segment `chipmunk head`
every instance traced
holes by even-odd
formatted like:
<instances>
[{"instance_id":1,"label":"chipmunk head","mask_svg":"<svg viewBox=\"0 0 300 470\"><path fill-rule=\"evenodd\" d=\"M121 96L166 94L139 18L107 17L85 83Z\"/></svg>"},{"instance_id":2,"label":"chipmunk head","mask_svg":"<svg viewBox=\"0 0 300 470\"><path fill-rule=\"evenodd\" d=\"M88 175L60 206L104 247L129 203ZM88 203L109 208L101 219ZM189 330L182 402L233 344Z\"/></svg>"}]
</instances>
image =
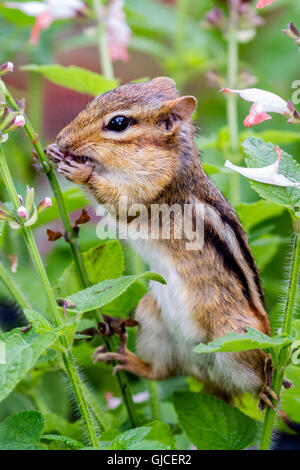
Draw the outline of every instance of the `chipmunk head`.
<instances>
[{"instance_id":1,"label":"chipmunk head","mask_svg":"<svg viewBox=\"0 0 300 470\"><path fill-rule=\"evenodd\" d=\"M174 80L164 77L158 77L148 82L123 85L96 98L69 124L60 132L57 138L57 143L60 149L76 156L83 156L91 160L95 166L95 170L102 176L116 184L122 185L122 192L129 190L132 199L139 202L154 199L172 179L182 165L180 153L182 141L181 136L192 137L193 131L191 117L196 107L196 99L191 96L178 97ZM134 191L139 193L133 198Z\"/></svg>"}]
</instances>

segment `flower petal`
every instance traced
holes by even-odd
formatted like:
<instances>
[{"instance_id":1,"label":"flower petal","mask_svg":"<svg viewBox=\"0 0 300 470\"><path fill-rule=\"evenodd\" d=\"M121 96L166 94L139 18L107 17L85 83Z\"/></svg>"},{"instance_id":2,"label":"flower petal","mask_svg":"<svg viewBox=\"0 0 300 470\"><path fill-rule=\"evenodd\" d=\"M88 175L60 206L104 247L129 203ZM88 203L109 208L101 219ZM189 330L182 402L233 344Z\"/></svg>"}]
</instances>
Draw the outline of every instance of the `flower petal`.
<instances>
[{"instance_id":1,"label":"flower petal","mask_svg":"<svg viewBox=\"0 0 300 470\"><path fill-rule=\"evenodd\" d=\"M41 13L36 19L35 23L31 31L30 42L32 44L37 44L39 39L40 33L43 29L44 30L48 29L52 22L52 17L50 12L48 11L44 11L46 12Z\"/></svg>"},{"instance_id":2,"label":"flower petal","mask_svg":"<svg viewBox=\"0 0 300 470\"><path fill-rule=\"evenodd\" d=\"M233 164L227 160L225 163L225 167L229 168L235 171L252 180L263 183L277 186L288 187L300 187L300 183L295 182L281 174L278 174L279 158L273 164L265 167L255 168L246 168L237 166Z\"/></svg>"},{"instance_id":3,"label":"flower petal","mask_svg":"<svg viewBox=\"0 0 300 470\"><path fill-rule=\"evenodd\" d=\"M8 8L17 9L21 11L28 16L37 17L48 9L48 7L44 2L36 1L32 1L30 2L26 2L22 3L16 2L4 2L4 6Z\"/></svg>"},{"instance_id":4,"label":"flower petal","mask_svg":"<svg viewBox=\"0 0 300 470\"><path fill-rule=\"evenodd\" d=\"M272 117L266 113L265 112L259 113L258 114L255 110L255 105L252 105L250 109L250 111L249 115L245 118L244 122L243 122L246 127L251 127L260 123L267 120L272 119Z\"/></svg>"},{"instance_id":5,"label":"flower petal","mask_svg":"<svg viewBox=\"0 0 300 470\"><path fill-rule=\"evenodd\" d=\"M265 7L273 3L275 1L273 0L258 0L257 3L256 7L260 9Z\"/></svg>"}]
</instances>

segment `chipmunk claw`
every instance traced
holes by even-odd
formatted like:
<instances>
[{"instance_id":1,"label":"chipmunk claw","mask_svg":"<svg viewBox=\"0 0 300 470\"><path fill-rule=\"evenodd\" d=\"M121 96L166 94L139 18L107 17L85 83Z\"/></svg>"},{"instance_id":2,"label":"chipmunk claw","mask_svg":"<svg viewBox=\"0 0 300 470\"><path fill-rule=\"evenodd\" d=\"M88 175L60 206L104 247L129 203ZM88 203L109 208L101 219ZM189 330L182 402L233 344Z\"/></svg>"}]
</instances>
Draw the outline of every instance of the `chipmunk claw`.
<instances>
[{"instance_id":1,"label":"chipmunk claw","mask_svg":"<svg viewBox=\"0 0 300 470\"><path fill-rule=\"evenodd\" d=\"M268 406L274 410L277 413L278 410L274 405L266 393L262 392L259 395L260 401L258 407L262 414L266 406Z\"/></svg>"},{"instance_id":2,"label":"chipmunk claw","mask_svg":"<svg viewBox=\"0 0 300 470\"><path fill-rule=\"evenodd\" d=\"M265 362L265 373L266 381L259 395L260 400L258 407L262 413L267 405L268 406L278 413L278 410L274 404L273 405L272 398L280 407L281 403L280 398L272 388L273 368L272 360L269 356Z\"/></svg>"}]
</instances>

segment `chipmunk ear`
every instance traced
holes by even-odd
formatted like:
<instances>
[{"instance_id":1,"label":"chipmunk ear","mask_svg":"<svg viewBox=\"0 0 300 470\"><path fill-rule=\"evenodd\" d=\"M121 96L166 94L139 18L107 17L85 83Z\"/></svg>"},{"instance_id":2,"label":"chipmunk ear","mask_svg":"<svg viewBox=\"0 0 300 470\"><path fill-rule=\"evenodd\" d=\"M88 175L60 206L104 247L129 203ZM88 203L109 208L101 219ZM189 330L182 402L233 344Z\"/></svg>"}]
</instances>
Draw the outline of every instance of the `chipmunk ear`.
<instances>
[{"instance_id":1,"label":"chipmunk ear","mask_svg":"<svg viewBox=\"0 0 300 470\"><path fill-rule=\"evenodd\" d=\"M166 124L166 128L169 129L173 126L174 122L183 121L190 119L195 110L197 105L197 101L195 97L191 96L184 96L176 99L164 102L161 108L161 115L164 116L164 123Z\"/></svg>"}]
</instances>

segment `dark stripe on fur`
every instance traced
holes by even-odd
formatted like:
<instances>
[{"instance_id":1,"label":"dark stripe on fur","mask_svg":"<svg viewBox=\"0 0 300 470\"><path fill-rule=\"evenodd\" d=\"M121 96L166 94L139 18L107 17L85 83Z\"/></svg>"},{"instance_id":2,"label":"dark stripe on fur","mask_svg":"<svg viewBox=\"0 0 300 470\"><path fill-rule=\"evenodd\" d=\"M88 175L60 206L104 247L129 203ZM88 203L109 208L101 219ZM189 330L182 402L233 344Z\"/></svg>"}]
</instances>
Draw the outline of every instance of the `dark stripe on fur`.
<instances>
[{"instance_id":1,"label":"dark stripe on fur","mask_svg":"<svg viewBox=\"0 0 300 470\"><path fill-rule=\"evenodd\" d=\"M246 300L250 306L253 310L257 310L254 303L251 295L249 286L245 275L228 246L219 236L214 230L210 224L206 222L205 225L205 242L210 243L219 255L224 264L224 267L229 271L235 274L239 281L241 282L243 294Z\"/></svg>"},{"instance_id":2,"label":"dark stripe on fur","mask_svg":"<svg viewBox=\"0 0 300 470\"><path fill-rule=\"evenodd\" d=\"M252 271L254 276L254 280L257 287L262 304L264 305L264 295L259 276L259 273L255 261L251 252L246 245L242 237L241 233L241 229L236 222L223 215L222 220L228 224L232 229L238 241L240 248L245 259L249 267Z\"/></svg>"},{"instance_id":3,"label":"dark stripe on fur","mask_svg":"<svg viewBox=\"0 0 300 470\"><path fill-rule=\"evenodd\" d=\"M255 283L262 303L264 306L264 295L259 276L259 273L252 254L246 243L244 239L244 235L243 230L239 222L232 217L228 209L224 205L214 201L208 200L207 202L215 208L218 212L223 222L230 226L235 235L242 253L247 263L253 274Z\"/></svg>"}]
</instances>

